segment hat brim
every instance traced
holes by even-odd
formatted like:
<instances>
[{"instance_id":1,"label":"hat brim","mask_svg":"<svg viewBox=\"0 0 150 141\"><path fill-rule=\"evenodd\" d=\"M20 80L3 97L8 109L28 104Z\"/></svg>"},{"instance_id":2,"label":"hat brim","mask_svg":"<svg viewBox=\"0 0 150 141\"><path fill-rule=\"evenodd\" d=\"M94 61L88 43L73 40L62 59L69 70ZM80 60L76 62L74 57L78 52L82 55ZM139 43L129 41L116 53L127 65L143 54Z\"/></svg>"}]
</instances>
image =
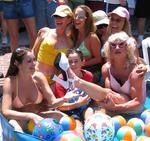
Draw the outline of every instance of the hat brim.
<instances>
[{"instance_id":1,"label":"hat brim","mask_svg":"<svg viewBox=\"0 0 150 141\"><path fill-rule=\"evenodd\" d=\"M113 14L115 14L119 16L120 17L128 19L126 16L118 12L111 12L107 15L110 16Z\"/></svg>"},{"instance_id":2,"label":"hat brim","mask_svg":"<svg viewBox=\"0 0 150 141\"><path fill-rule=\"evenodd\" d=\"M108 26L109 22L109 20L110 19L107 18L103 19L99 21L98 21L94 24L97 26L103 24L107 24Z\"/></svg>"},{"instance_id":3,"label":"hat brim","mask_svg":"<svg viewBox=\"0 0 150 141\"><path fill-rule=\"evenodd\" d=\"M58 13L55 13L51 16L56 16L63 17L67 17L68 15L64 13L60 12L56 12Z\"/></svg>"}]
</instances>

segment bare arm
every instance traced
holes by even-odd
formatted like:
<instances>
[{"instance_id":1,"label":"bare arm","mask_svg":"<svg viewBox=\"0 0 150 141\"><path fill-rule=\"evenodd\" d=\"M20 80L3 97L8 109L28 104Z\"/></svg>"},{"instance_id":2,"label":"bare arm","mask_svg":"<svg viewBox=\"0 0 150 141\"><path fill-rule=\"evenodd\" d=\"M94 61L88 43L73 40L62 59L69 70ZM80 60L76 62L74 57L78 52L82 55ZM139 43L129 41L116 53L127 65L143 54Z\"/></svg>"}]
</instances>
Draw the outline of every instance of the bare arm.
<instances>
[{"instance_id":1,"label":"bare arm","mask_svg":"<svg viewBox=\"0 0 150 141\"><path fill-rule=\"evenodd\" d=\"M44 97L44 100L45 98L48 102L49 106L53 108L61 106L63 104L65 103L63 102L66 102L70 99L74 97L76 97L79 95L72 95L68 96L70 95L65 95L64 97L60 98L56 98L53 93L53 92L50 87L45 77L42 73L38 72L36 72L34 76L34 78L37 82L38 87L42 93Z\"/></svg>"},{"instance_id":2,"label":"bare arm","mask_svg":"<svg viewBox=\"0 0 150 141\"><path fill-rule=\"evenodd\" d=\"M13 98L12 93L13 93L12 88L12 82L10 78L6 78L4 83L3 90L2 106L2 112L4 115L5 116L9 119L24 120L33 120L35 123L37 120L41 120L43 118L33 113L25 112L20 112L12 109L12 96Z\"/></svg>"},{"instance_id":3,"label":"bare arm","mask_svg":"<svg viewBox=\"0 0 150 141\"><path fill-rule=\"evenodd\" d=\"M100 54L101 45L100 41L95 33L94 33L89 36L91 37L88 37L89 41L87 41L87 47L88 45L91 52L92 56L93 57L85 62L85 66L89 66L94 65L100 63L101 63L101 52Z\"/></svg>"},{"instance_id":4,"label":"bare arm","mask_svg":"<svg viewBox=\"0 0 150 141\"><path fill-rule=\"evenodd\" d=\"M76 101L72 103L65 103L60 107L58 107L59 110L66 111L81 107L81 106L85 105L89 103L90 99L88 96L83 96L85 97L80 96L82 97L79 97L78 101ZM76 90L71 90L73 91L67 92L71 94L76 92Z\"/></svg>"},{"instance_id":5,"label":"bare arm","mask_svg":"<svg viewBox=\"0 0 150 141\"><path fill-rule=\"evenodd\" d=\"M47 34L47 33L50 29L46 27L41 29L40 29L38 33L37 37L33 46L32 51L35 57L37 58L40 46L41 43Z\"/></svg>"},{"instance_id":6,"label":"bare arm","mask_svg":"<svg viewBox=\"0 0 150 141\"><path fill-rule=\"evenodd\" d=\"M130 112L138 110L141 106L142 107L144 97L143 88L143 83L144 79L136 72L138 70L136 69L135 68L131 74L130 81L131 85L130 92L131 100L128 100L128 101L121 104L116 104L113 99L113 96L110 96L108 101L103 105L106 109L114 111L123 112Z\"/></svg>"}]
</instances>

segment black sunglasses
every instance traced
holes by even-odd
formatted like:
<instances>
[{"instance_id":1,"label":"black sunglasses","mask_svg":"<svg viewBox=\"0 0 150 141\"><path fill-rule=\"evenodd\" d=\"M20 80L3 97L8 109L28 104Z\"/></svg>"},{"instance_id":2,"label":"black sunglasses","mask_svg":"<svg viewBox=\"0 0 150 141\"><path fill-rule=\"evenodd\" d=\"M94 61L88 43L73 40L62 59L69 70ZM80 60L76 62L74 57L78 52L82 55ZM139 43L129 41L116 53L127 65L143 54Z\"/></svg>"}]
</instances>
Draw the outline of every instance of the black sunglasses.
<instances>
[{"instance_id":1,"label":"black sunglasses","mask_svg":"<svg viewBox=\"0 0 150 141\"><path fill-rule=\"evenodd\" d=\"M100 24L102 25L98 25L97 28L98 29L107 28L108 25L106 24Z\"/></svg>"}]
</instances>

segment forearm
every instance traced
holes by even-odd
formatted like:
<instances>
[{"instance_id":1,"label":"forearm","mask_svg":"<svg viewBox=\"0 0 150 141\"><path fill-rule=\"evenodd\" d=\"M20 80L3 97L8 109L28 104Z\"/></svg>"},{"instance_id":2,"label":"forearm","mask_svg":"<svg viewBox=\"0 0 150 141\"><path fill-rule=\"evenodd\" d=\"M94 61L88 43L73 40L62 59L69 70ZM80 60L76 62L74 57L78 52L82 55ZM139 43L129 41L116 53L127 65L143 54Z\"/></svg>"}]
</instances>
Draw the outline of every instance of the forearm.
<instances>
[{"instance_id":1,"label":"forearm","mask_svg":"<svg viewBox=\"0 0 150 141\"><path fill-rule=\"evenodd\" d=\"M114 108L112 109L119 112L123 112L121 113L126 112L138 111L141 107L142 106L138 100L137 102L135 99L131 100L123 104L116 104Z\"/></svg>"},{"instance_id":2,"label":"forearm","mask_svg":"<svg viewBox=\"0 0 150 141\"><path fill-rule=\"evenodd\" d=\"M85 61L84 66L87 67L93 65L100 64L101 63L101 59L97 58L93 58L89 60L87 60Z\"/></svg>"},{"instance_id":3,"label":"forearm","mask_svg":"<svg viewBox=\"0 0 150 141\"><path fill-rule=\"evenodd\" d=\"M62 106L66 101L67 103L67 100L63 97L61 98L57 98L52 101L50 105L49 103L49 107L54 108Z\"/></svg>"},{"instance_id":4,"label":"forearm","mask_svg":"<svg viewBox=\"0 0 150 141\"><path fill-rule=\"evenodd\" d=\"M34 113L22 112L17 111L13 110L8 110L4 112L3 111L4 116L8 118L9 119L22 120L32 120L32 114Z\"/></svg>"},{"instance_id":5,"label":"forearm","mask_svg":"<svg viewBox=\"0 0 150 141\"><path fill-rule=\"evenodd\" d=\"M88 82L83 80L79 78L76 82L76 87L77 87L86 92L89 96L90 97L95 100L98 101L104 100L108 92L107 93L108 89L102 87L93 83Z\"/></svg>"}]
</instances>

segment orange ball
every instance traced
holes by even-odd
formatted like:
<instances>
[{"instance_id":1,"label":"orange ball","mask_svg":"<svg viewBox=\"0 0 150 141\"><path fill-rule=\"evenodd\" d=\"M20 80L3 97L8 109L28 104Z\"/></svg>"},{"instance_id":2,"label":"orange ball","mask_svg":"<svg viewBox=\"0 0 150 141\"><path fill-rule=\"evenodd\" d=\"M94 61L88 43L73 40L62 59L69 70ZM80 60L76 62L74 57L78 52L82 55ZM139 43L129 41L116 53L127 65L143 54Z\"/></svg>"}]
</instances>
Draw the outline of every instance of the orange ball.
<instances>
[{"instance_id":1,"label":"orange ball","mask_svg":"<svg viewBox=\"0 0 150 141\"><path fill-rule=\"evenodd\" d=\"M65 131L70 130L74 130L76 127L76 123L75 119L69 116L65 116L61 118L59 122L62 126L64 130Z\"/></svg>"},{"instance_id":2,"label":"orange ball","mask_svg":"<svg viewBox=\"0 0 150 141\"><path fill-rule=\"evenodd\" d=\"M146 135L150 137L150 123L148 123L147 125L146 123L145 129Z\"/></svg>"}]
</instances>

